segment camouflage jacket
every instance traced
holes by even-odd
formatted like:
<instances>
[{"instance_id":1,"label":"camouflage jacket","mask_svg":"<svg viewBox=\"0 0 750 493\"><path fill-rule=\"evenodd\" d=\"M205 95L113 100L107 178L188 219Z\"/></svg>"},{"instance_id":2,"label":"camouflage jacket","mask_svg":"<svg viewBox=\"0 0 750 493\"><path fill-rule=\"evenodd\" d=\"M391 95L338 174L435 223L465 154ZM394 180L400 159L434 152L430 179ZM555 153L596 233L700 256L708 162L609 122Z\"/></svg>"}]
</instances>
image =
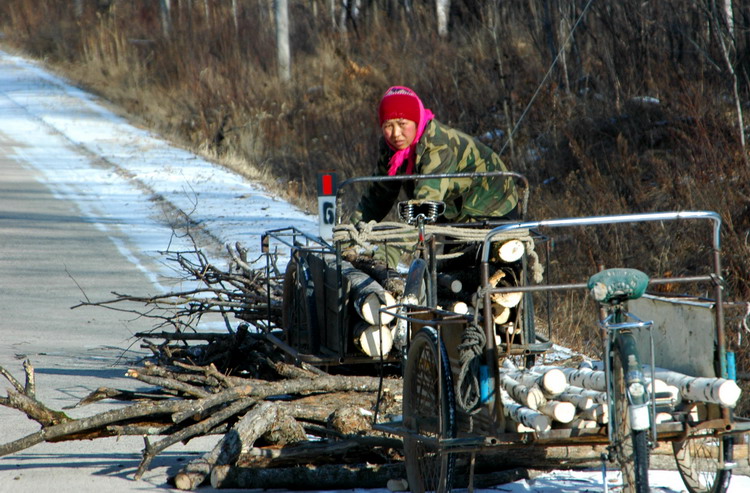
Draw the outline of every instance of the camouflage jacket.
<instances>
[{"instance_id":1,"label":"camouflage jacket","mask_svg":"<svg viewBox=\"0 0 750 493\"><path fill-rule=\"evenodd\" d=\"M409 199L441 200L446 203L445 219L451 222L468 222L474 219L505 216L514 211L518 200L516 188L512 178L434 179L401 182L397 181L373 183L362 197L351 219L353 223L360 221L380 221L387 215L397 199L403 185ZM471 136L433 120L427 126L417 146L414 174L440 174L497 171L507 171L505 165L494 151ZM381 137L379 158L377 164L377 175L382 176L387 174L390 159L394 152ZM408 163L404 163L398 175L402 174Z\"/></svg>"}]
</instances>

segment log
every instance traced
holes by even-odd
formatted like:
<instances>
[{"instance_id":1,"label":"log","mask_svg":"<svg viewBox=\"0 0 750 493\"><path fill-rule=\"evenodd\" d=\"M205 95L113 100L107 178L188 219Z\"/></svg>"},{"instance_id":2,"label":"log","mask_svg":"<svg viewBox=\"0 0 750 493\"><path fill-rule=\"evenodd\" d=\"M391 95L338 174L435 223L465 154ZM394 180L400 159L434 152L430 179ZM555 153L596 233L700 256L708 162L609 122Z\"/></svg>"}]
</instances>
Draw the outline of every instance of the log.
<instances>
[{"instance_id":1,"label":"log","mask_svg":"<svg viewBox=\"0 0 750 493\"><path fill-rule=\"evenodd\" d=\"M135 479L140 479L149 467L153 459L161 452L173 444L180 442L186 442L191 438L205 434L215 427L251 406L255 402L251 399L247 398L243 398L235 401L219 411L213 413L204 420L173 433L157 442L152 444L145 438L146 446L143 452L143 458L134 475Z\"/></svg>"},{"instance_id":2,"label":"log","mask_svg":"<svg viewBox=\"0 0 750 493\"><path fill-rule=\"evenodd\" d=\"M350 435L354 435L371 431L372 427L372 413L357 407L349 406L340 408L335 411L328 417L327 424L329 427L344 436Z\"/></svg>"},{"instance_id":3,"label":"log","mask_svg":"<svg viewBox=\"0 0 750 493\"><path fill-rule=\"evenodd\" d=\"M508 308L512 308L518 305L523 297L523 293L519 292L504 292L500 293L493 293L489 296L493 302ZM488 280L489 287L496 287L501 284L501 280L505 278L506 274L503 270L497 270Z\"/></svg>"},{"instance_id":4,"label":"log","mask_svg":"<svg viewBox=\"0 0 750 493\"><path fill-rule=\"evenodd\" d=\"M362 321L355 325L353 331L353 337L357 347L368 356L378 359L389 354L393 346L393 337L390 329L387 325L380 326L370 325L368 322Z\"/></svg>"},{"instance_id":5,"label":"log","mask_svg":"<svg viewBox=\"0 0 750 493\"><path fill-rule=\"evenodd\" d=\"M367 255L358 255L353 251L345 251L342 254L343 259L351 263L355 268L359 269L374 279L388 291L397 297L402 297L404 290L404 281L399 273L395 270L388 267L386 263ZM329 264L330 267L336 269L335 264Z\"/></svg>"},{"instance_id":6,"label":"log","mask_svg":"<svg viewBox=\"0 0 750 493\"><path fill-rule=\"evenodd\" d=\"M674 407L681 402L682 398L680 391L676 386L668 384L664 381L660 379L655 379L652 383L650 380L647 384L647 390L655 396L657 405L666 405L672 407Z\"/></svg>"},{"instance_id":7,"label":"log","mask_svg":"<svg viewBox=\"0 0 750 493\"><path fill-rule=\"evenodd\" d=\"M567 390L555 398L574 403L579 409L584 410L589 408L596 404L607 404L607 397L606 392L602 392L598 391L585 389L574 385L568 385Z\"/></svg>"},{"instance_id":8,"label":"log","mask_svg":"<svg viewBox=\"0 0 750 493\"><path fill-rule=\"evenodd\" d=\"M65 437L105 427L109 425L123 421L127 421L146 416L156 416L162 414L169 414L190 408L195 402L179 400L155 403L147 402L134 404L130 406L101 413L90 417L73 420L47 427L19 439L0 445L0 456L7 455L46 441L63 440Z\"/></svg>"},{"instance_id":9,"label":"log","mask_svg":"<svg viewBox=\"0 0 750 493\"><path fill-rule=\"evenodd\" d=\"M570 385L590 390L606 392L606 383L605 372L601 370L597 370L586 368L574 369L576 368L561 368L542 366L532 367L532 371L544 371L552 369L557 369L563 372L565 377Z\"/></svg>"},{"instance_id":10,"label":"log","mask_svg":"<svg viewBox=\"0 0 750 493\"><path fill-rule=\"evenodd\" d=\"M492 308L493 320L496 325L500 325L505 323L509 320L510 314L510 308L497 304L492 304Z\"/></svg>"},{"instance_id":11,"label":"log","mask_svg":"<svg viewBox=\"0 0 750 493\"><path fill-rule=\"evenodd\" d=\"M704 377L694 377L661 368L655 368L655 378L662 380L668 384L678 388L683 399L718 404L725 407L734 407L736 404L741 394L741 389L734 380L720 378ZM648 366L644 366L644 373L650 376L650 370Z\"/></svg>"},{"instance_id":12,"label":"log","mask_svg":"<svg viewBox=\"0 0 750 493\"><path fill-rule=\"evenodd\" d=\"M388 378L381 380L376 377L338 376L322 376L315 378L299 378L295 380L272 382L248 379L246 385L238 385L210 397L189 402L190 406L182 412L175 412L172 417L174 423L179 423L223 403L245 397L253 397L261 399L277 395L323 392L355 391L360 392L378 392L382 388L394 393L401 393L402 384L401 380Z\"/></svg>"},{"instance_id":13,"label":"log","mask_svg":"<svg viewBox=\"0 0 750 493\"><path fill-rule=\"evenodd\" d=\"M661 412L656 414L655 420L656 424L673 421L674 417L669 413Z\"/></svg>"},{"instance_id":14,"label":"log","mask_svg":"<svg viewBox=\"0 0 750 493\"><path fill-rule=\"evenodd\" d=\"M537 432L544 432L551 429L551 423L549 417L537 411L521 405L514 401L504 389L500 389L502 402L506 416L514 421L521 423Z\"/></svg>"},{"instance_id":15,"label":"log","mask_svg":"<svg viewBox=\"0 0 750 493\"><path fill-rule=\"evenodd\" d=\"M570 423L576 418L576 406L569 402L555 401L551 400L544 403L539 409L539 411L556 421L562 423Z\"/></svg>"},{"instance_id":16,"label":"log","mask_svg":"<svg viewBox=\"0 0 750 493\"><path fill-rule=\"evenodd\" d=\"M594 429L600 427L600 426L596 421L592 420L588 420L580 418L576 418L575 420L568 424L571 429Z\"/></svg>"},{"instance_id":17,"label":"log","mask_svg":"<svg viewBox=\"0 0 750 493\"><path fill-rule=\"evenodd\" d=\"M462 301L451 302L448 306L448 310L452 312L464 315L469 313L470 309L466 303Z\"/></svg>"},{"instance_id":18,"label":"log","mask_svg":"<svg viewBox=\"0 0 750 493\"><path fill-rule=\"evenodd\" d=\"M374 454L382 454L383 449L403 449L403 442L399 439L377 436L351 435L345 438L325 441L313 441L299 442L292 445L279 448L275 447L252 447L244 450L235 464L242 467L281 467L303 463L314 465L345 462L353 457L365 457Z\"/></svg>"},{"instance_id":19,"label":"log","mask_svg":"<svg viewBox=\"0 0 750 493\"><path fill-rule=\"evenodd\" d=\"M557 396L566 390L567 384L563 371L559 368L555 368L547 367L546 369L535 371L523 371L517 370L508 372L509 376L525 386L532 386L537 385L550 396ZM538 367L533 367L532 370L536 369Z\"/></svg>"},{"instance_id":20,"label":"log","mask_svg":"<svg viewBox=\"0 0 750 493\"><path fill-rule=\"evenodd\" d=\"M580 413L579 416L580 418L585 420L594 421L601 425L608 424L609 420L609 406L606 404L596 404L596 405Z\"/></svg>"},{"instance_id":21,"label":"log","mask_svg":"<svg viewBox=\"0 0 750 493\"><path fill-rule=\"evenodd\" d=\"M231 464L236 461L244 447L251 447L255 441L273 426L277 414L276 409L277 405L269 402L265 402L257 405L240 419L236 425L220 440L212 450L201 457L190 462L174 477L174 485L181 490L194 490L210 477L211 471L215 466Z\"/></svg>"},{"instance_id":22,"label":"log","mask_svg":"<svg viewBox=\"0 0 750 493\"><path fill-rule=\"evenodd\" d=\"M538 410L547 401L539 387L535 385L530 387L521 384L506 374L500 376L500 384L513 400L533 410Z\"/></svg>"},{"instance_id":23,"label":"log","mask_svg":"<svg viewBox=\"0 0 750 493\"><path fill-rule=\"evenodd\" d=\"M511 263L520 259L525 252L525 245L519 240L514 239L506 242L499 246L497 250L497 255L502 262Z\"/></svg>"},{"instance_id":24,"label":"log","mask_svg":"<svg viewBox=\"0 0 750 493\"><path fill-rule=\"evenodd\" d=\"M281 489L298 490L314 488L322 490L374 488L384 488L390 479L401 479L406 476L404 463L392 464L368 464L324 465L313 467L302 466L285 468L262 469L225 466L216 467L211 473L211 485L215 488L265 489Z\"/></svg>"},{"instance_id":25,"label":"log","mask_svg":"<svg viewBox=\"0 0 750 493\"><path fill-rule=\"evenodd\" d=\"M439 286L448 290L452 293L457 294L461 292L463 288L463 284L460 280L449 274L443 273L438 273L437 279Z\"/></svg>"},{"instance_id":26,"label":"log","mask_svg":"<svg viewBox=\"0 0 750 493\"><path fill-rule=\"evenodd\" d=\"M512 308L518 305L522 299L524 293L518 292L504 292L502 293L493 293L491 296L493 303L496 303L508 308Z\"/></svg>"},{"instance_id":27,"label":"log","mask_svg":"<svg viewBox=\"0 0 750 493\"><path fill-rule=\"evenodd\" d=\"M356 268L349 262L341 261L342 275L346 278L350 285L352 303L359 316L371 325L384 325L390 323L394 318L393 314L381 313L380 309L387 306L391 306L397 304L392 294L385 290L375 279L364 272Z\"/></svg>"},{"instance_id":28,"label":"log","mask_svg":"<svg viewBox=\"0 0 750 493\"><path fill-rule=\"evenodd\" d=\"M734 380L711 377L694 377L670 370L656 367L654 371L654 377L679 390L680 399L718 404L725 407L734 407L739 399L741 390ZM643 372L645 377L650 378L652 373L650 365L643 365ZM586 370L592 372L598 372L603 375L604 371L596 370ZM601 362L597 362L595 366L602 366ZM663 391L675 392L668 388ZM570 374L566 372L566 374L570 381ZM589 389L594 387L585 386ZM598 388L594 390L605 390ZM597 376L597 381L601 377Z\"/></svg>"}]
</instances>

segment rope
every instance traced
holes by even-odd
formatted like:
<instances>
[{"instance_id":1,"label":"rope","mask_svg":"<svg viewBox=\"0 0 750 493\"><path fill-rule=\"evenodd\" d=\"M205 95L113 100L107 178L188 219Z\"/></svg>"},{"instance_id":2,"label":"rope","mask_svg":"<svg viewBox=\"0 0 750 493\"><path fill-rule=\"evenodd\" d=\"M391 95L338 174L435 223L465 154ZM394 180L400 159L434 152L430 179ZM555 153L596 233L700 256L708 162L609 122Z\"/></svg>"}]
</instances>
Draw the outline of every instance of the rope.
<instances>
[{"instance_id":1,"label":"rope","mask_svg":"<svg viewBox=\"0 0 750 493\"><path fill-rule=\"evenodd\" d=\"M375 244L388 242L392 246L413 247L418 239L418 231L412 226L396 222L380 222L371 221L367 223L361 222L356 225L345 223L336 226L333 231L333 241L338 242L349 243L367 250L372 250ZM523 242L529 259L529 264L534 282L539 283L543 281L543 266L534 248L534 241L528 230L515 230L510 232L498 234L494 237L493 242L500 242L515 239ZM453 226L428 224L424 226L426 234L446 236L453 240L466 243L483 241L487 233L487 229L458 227ZM437 260L445 260L459 256L461 252L457 253L437 255Z\"/></svg>"},{"instance_id":2,"label":"rope","mask_svg":"<svg viewBox=\"0 0 750 493\"><path fill-rule=\"evenodd\" d=\"M457 400L462 409L471 414L475 414L481 410L481 385L479 376L483 352L486 342L485 332L475 324L471 324L464 331L462 337L462 342L458 347L461 365L458 380L458 389Z\"/></svg>"}]
</instances>

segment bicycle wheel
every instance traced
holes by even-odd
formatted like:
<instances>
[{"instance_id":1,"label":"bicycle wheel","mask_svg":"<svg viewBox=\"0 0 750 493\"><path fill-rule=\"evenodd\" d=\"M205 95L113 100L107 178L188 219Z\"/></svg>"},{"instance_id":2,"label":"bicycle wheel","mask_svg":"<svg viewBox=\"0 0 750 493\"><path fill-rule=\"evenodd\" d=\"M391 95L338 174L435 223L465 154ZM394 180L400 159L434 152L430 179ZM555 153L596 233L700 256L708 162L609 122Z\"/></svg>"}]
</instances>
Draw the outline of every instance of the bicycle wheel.
<instances>
[{"instance_id":1,"label":"bicycle wheel","mask_svg":"<svg viewBox=\"0 0 750 493\"><path fill-rule=\"evenodd\" d=\"M689 493L721 493L727 490L731 477L732 471L722 467L724 463L732 461L732 449L733 441L732 437L726 436L722 438L715 437L712 430L701 430L690 435L686 440L672 443L673 450L678 470Z\"/></svg>"},{"instance_id":2,"label":"bicycle wheel","mask_svg":"<svg viewBox=\"0 0 750 493\"><path fill-rule=\"evenodd\" d=\"M615 411L610 419L615 421L614 451L615 459L621 469L623 484L622 493L649 493L648 471L649 463L648 430L632 430L630 422L629 403L626 391L626 370L623 366L622 350L619 343L615 343L612 348L611 365L613 384L613 396L615 404Z\"/></svg>"},{"instance_id":3,"label":"bicycle wheel","mask_svg":"<svg viewBox=\"0 0 750 493\"><path fill-rule=\"evenodd\" d=\"M435 443L439 438L456 437L455 402L450 367L444 346L439 343L436 330L429 327L420 330L412 339L404 372L403 405L404 424L409 432L404 438L404 448L408 483L412 493L423 493L429 491L441 493L451 491L455 461L455 456L440 451ZM434 439L429 441L420 440L417 435ZM438 349L441 355L439 360Z\"/></svg>"}]
</instances>

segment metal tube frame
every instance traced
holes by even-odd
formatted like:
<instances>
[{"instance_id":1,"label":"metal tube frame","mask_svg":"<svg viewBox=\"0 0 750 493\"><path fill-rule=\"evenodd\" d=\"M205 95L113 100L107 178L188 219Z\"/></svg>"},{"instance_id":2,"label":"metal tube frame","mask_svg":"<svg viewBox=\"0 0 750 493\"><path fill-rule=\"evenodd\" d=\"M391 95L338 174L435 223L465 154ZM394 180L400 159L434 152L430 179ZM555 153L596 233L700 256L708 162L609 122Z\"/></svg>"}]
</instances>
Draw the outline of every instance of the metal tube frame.
<instances>
[{"instance_id":1,"label":"metal tube frame","mask_svg":"<svg viewBox=\"0 0 750 493\"><path fill-rule=\"evenodd\" d=\"M691 220L706 220L712 222L712 257L709 263L713 271L711 275L652 280L649 284L657 284L669 282L685 282L708 281L712 283L714 288L715 315L717 346L717 353L714 362L717 374L723 378L727 378L726 353L726 341L723 308L723 290L721 273L720 244L721 217L713 211L676 211L666 212L565 218L507 224L496 227L487 234L484 241L480 269L483 302L484 324L487 342L488 359L496 351L490 314L490 295L497 292L520 291L540 291L552 289L578 289L587 287L585 283L550 286L527 286L508 288L489 288L489 262L490 244L495 236L517 230L533 230L541 228L575 227L662 221ZM731 429L731 411L727 408L722 408L722 417L727 429Z\"/></svg>"}]
</instances>

